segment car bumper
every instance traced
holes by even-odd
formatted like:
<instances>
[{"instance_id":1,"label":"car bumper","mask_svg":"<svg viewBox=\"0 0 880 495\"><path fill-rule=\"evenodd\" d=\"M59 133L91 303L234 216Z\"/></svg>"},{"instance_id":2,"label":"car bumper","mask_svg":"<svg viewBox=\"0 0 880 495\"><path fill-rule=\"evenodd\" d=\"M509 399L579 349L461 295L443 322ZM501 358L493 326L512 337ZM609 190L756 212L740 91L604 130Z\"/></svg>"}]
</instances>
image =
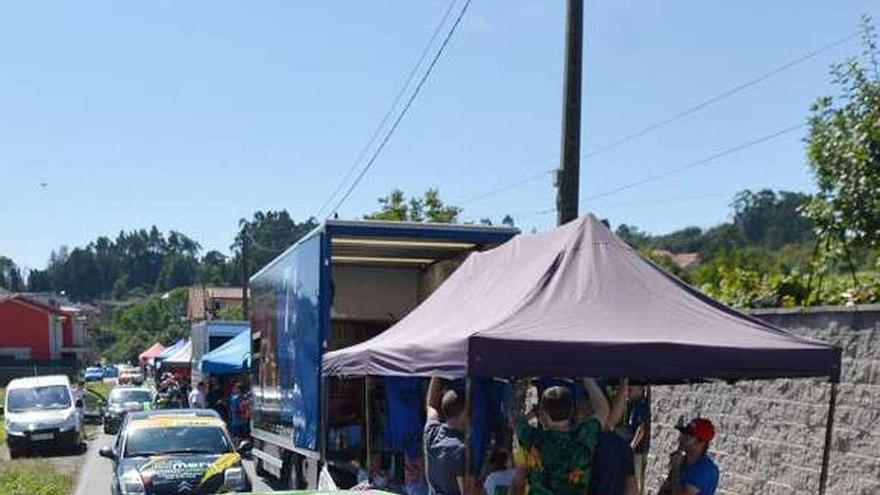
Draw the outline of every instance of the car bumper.
<instances>
[{"instance_id":1,"label":"car bumper","mask_svg":"<svg viewBox=\"0 0 880 495\"><path fill-rule=\"evenodd\" d=\"M47 429L22 432L7 432L7 444L11 450L32 449L44 449L48 450L59 447L72 447L77 445L80 440L79 432L75 429L66 431L60 431L57 429Z\"/></svg>"}]
</instances>

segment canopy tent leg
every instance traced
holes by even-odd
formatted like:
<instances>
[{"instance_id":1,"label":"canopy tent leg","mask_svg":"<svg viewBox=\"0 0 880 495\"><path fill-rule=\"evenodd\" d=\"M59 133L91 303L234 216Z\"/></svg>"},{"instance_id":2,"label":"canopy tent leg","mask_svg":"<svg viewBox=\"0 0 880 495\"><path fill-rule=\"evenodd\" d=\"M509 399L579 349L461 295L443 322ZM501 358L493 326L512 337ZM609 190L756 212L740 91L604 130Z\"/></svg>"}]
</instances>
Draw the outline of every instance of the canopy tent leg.
<instances>
[{"instance_id":1,"label":"canopy tent leg","mask_svg":"<svg viewBox=\"0 0 880 495\"><path fill-rule=\"evenodd\" d=\"M366 470L369 482L372 483L372 426L371 411L370 376L365 376L364 382L365 382L364 394L365 400L365 443L366 453L365 457L366 465Z\"/></svg>"},{"instance_id":2,"label":"canopy tent leg","mask_svg":"<svg viewBox=\"0 0 880 495\"><path fill-rule=\"evenodd\" d=\"M329 440L328 435L328 422L329 418L328 405L328 381L325 376L321 379L320 406L320 412L321 416L320 427L320 458L322 468L327 462L327 444Z\"/></svg>"},{"instance_id":3,"label":"canopy tent leg","mask_svg":"<svg viewBox=\"0 0 880 495\"><path fill-rule=\"evenodd\" d=\"M830 461L831 447L838 390L838 384L836 380L831 382L830 400L828 410L823 456L819 484L819 495L825 495L826 492Z\"/></svg>"},{"instance_id":4,"label":"canopy tent leg","mask_svg":"<svg viewBox=\"0 0 880 495\"><path fill-rule=\"evenodd\" d=\"M473 455L471 447L472 435L472 378L468 376L465 383L465 406L467 422L465 442L465 476L464 481L465 493L470 493L473 482L473 476L471 470L472 455Z\"/></svg>"}]
</instances>

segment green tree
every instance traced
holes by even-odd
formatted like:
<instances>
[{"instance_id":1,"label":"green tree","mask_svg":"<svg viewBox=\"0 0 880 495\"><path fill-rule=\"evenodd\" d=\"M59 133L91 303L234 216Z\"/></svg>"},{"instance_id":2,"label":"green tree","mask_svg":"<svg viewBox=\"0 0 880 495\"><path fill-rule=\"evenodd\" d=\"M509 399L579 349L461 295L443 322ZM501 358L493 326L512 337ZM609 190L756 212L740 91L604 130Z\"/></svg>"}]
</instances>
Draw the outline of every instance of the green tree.
<instances>
[{"instance_id":1,"label":"green tree","mask_svg":"<svg viewBox=\"0 0 880 495\"><path fill-rule=\"evenodd\" d=\"M313 217L301 223L295 222L286 210L275 211L270 210L265 212L261 211L256 212L251 220L241 219L239 223L239 230L231 247L236 252L234 266L240 267L242 250L246 239L249 250L249 274L254 273L319 225Z\"/></svg>"},{"instance_id":2,"label":"green tree","mask_svg":"<svg viewBox=\"0 0 880 495\"><path fill-rule=\"evenodd\" d=\"M845 258L852 259L852 250L862 248L875 248L880 246L880 201L877 196L880 189L880 72L875 32L870 20L866 18L863 23L863 38L864 50L862 55L833 66L831 70L832 80L839 89L840 95L820 97L812 106L809 121L808 152L809 164L814 174L818 191L805 209L806 215L814 223L817 234L830 250L839 249Z\"/></svg>"},{"instance_id":3,"label":"green tree","mask_svg":"<svg viewBox=\"0 0 880 495\"><path fill-rule=\"evenodd\" d=\"M439 223L457 223L462 210L461 208L447 204L443 202L437 189L431 187L420 197L412 197L407 199L404 193L398 189L393 190L389 195L378 199L380 206L379 211L366 215L366 219L376 220Z\"/></svg>"},{"instance_id":4,"label":"green tree","mask_svg":"<svg viewBox=\"0 0 880 495\"><path fill-rule=\"evenodd\" d=\"M187 294L187 288L178 288L160 296L154 296L143 302L115 311L109 326L102 327L97 338L110 348L103 354L110 359L131 362L136 359L138 354L157 341L169 345L189 334L189 328L185 321Z\"/></svg>"}]
</instances>

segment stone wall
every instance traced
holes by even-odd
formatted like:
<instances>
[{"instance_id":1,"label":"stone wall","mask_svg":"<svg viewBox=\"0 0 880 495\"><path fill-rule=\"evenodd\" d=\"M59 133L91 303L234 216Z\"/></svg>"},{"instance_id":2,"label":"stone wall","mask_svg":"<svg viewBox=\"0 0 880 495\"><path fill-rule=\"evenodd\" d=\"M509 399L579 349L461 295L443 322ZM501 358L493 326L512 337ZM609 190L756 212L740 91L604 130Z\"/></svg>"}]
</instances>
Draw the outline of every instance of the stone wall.
<instances>
[{"instance_id":1,"label":"stone wall","mask_svg":"<svg viewBox=\"0 0 880 495\"><path fill-rule=\"evenodd\" d=\"M668 454L674 447L677 437L674 426L680 418L689 418L697 414L712 419L719 434L711 449L722 471L720 494L817 494L831 385L823 380L776 380L769 381L653 388L654 427L649 461L646 493L654 494L662 481L668 465ZM758 317L800 335L835 344L843 348L843 372L840 384L827 493L841 495L880 494L880 305L848 308L813 308L806 310L764 310L753 313Z\"/></svg>"}]
</instances>

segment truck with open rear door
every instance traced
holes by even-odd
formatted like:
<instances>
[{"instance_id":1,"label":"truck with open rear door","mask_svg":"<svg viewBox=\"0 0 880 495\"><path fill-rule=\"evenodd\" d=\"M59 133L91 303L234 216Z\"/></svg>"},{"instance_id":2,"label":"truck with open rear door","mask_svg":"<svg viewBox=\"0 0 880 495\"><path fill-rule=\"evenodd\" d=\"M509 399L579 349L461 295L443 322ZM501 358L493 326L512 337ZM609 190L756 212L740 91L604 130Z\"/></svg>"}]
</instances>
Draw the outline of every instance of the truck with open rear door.
<instances>
[{"instance_id":1,"label":"truck with open rear door","mask_svg":"<svg viewBox=\"0 0 880 495\"><path fill-rule=\"evenodd\" d=\"M321 365L323 353L365 341L393 325L432 293L470 253L493 248L519 233L515 228L465 225L328 220L257 272L250 280L253 393L252 435L254 439L253 453L259 474L271 473L287 483L290 488L315 488L323 458L332 466L334 461L349 461L342 452L364 434L344 434L351 425L363 423L364 380L324 380Z\"/></svg>"}]
</instances>

